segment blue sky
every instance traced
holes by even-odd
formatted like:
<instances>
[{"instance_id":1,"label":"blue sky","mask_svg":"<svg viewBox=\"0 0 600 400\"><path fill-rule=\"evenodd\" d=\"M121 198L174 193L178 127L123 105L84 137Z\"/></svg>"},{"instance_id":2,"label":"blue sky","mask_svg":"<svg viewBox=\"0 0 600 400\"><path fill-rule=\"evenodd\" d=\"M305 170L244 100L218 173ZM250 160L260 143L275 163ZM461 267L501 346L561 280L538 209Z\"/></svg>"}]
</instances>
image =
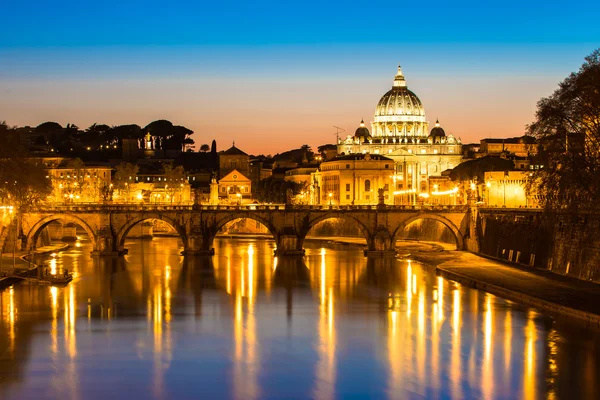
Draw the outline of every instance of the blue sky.
<instances>
[{"instance_id":1,"label":"blue sky","mask_svg":"<svg viewBox=\"0 0 600 400\"><path fill-rule=\"evenodd\" d=\"M333 124L353 131L362 117L368 122L380 97L389 89L397 64L402 63L409 87L422 99L430 122L439 117L444 127L467 142L485 137L515 136L523 133L524 126L532 120L537 99L549 95L563 78L581 65L584 57L600 45L600 2L578 2L575 7L563 2L443 2L439 1L407 2L197 2L111 1L98 2L14 1L3 5L3 22L0 26L0 120L19 125L36 125L48 119L85 126L97 121L110 124L133 123L143 124L164 117L194 129L199 144L216 138L228 142L235 140L251 152L275 152L307 142L314 146L329 142ZM254 138L264 138L260 148Z\"/></svg>"}]
</instances>

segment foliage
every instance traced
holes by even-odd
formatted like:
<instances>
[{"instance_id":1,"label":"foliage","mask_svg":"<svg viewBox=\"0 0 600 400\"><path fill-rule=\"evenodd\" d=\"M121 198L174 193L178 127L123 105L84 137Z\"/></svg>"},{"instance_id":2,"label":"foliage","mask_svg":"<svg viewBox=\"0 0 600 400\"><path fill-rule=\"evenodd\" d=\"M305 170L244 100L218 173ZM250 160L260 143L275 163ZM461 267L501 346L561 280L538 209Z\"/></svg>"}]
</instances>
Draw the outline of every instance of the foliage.
<instances>
[{"instance_id":1,"label":"foliage","mask_svg":"<svg viewBox=\"0 0 600 400\"><path fill-rule=\"evenodd\" d=\"M539 153L540 162L544 167L534 171L533 179L528 183L540 196L540 204L548 209L566 209L572 211L588 211L600 209L600 129L600 48L587 57L578 72L573 73L563 81L552 95L542 99L537 103L536 119L528 128L529 133L537 137L540 144Z\"/></svg>"},{"instance_id":2,"label":"foliage","mask_svg":"<svg viewBox=\"0 0 600 400\"><path fill-rule=\"evenodd\" d=\"M300 148L287 151L275 155L274 158L275 161L290 161L295 163L301 165L308 163L313 162L315 155L310 146L305 144L300 147Z\"/></svg>"},{"instance_id":3,"label":"foliage","mask_svg":"<svg viewBox=\"0 0 600 400\"><path fill-rule=\"evenodd\" d=\"M171 163L162 163L162 171L164 175L165 185L165 191L171 203L175 200L177 194L181 194L184 184L186 180L186 173L185 169L181 166L175 166Z\"/></svg>"},{"instance_id":4,"label":"foliage","mask_svg":"<svg viewBox=\"0 0 600 400\"><path fill-rule=\"evenodd\" d=\"M50 133L62 131L63 129L61 125L55 122L44 122L36 127L34 131L41 133Z\"/></svg>"},{"instance_id":5,"label":"foliage","mask_svg":"<svg viewBox=\"0 0 600 400\"><path fill-rule=\"evenodd\" d=\"M33 206L46 199L52 190L51 181L47 177L44 165L38 161L22 157L7 158L0 159L0 201L5 204L9 204L15 206L19 211L25 208Z\"/></svg>"},{"instance_id":6,"label":"foliage","mask_svg":"<svg viewBox=\"0 0 600 400\"><path fill-rule=\"evenodd\" d=\"M481 158L467 161L460 164L450 171L450 178L454 181L468 181L472 180L476 177L478 182L484 182L484 176L485 172L496 171L505 171L514 169L514 162L510 160L499 157L493 157L487 156Z\"/></svg>"},{"instance_id":7,"label":"foliage","mask_svg":"<svg viewBox=\"0 0 600 400\"><path fill-rule=\"evenodd\" d=\"M210 146L207 144L202 144L200 147L200 151L202 152L206 152L210 151Z\"/></svg>"},{"instance_id":8,"label":"foliage","mask_svg":"<svg viewBox=\"0 0 600 400\"><path fill-rule=\"evenodd\" d=\"M135 178L138 172L139 166L129 163L122 162L121 164L117 166L113 180L114 189L119 191L125 194L127 200L129 200L131 191L131 185L135 182Z\"/></svg>"},{"instance_id":9,"label":"foliage","mask_svg":"<svg viewBox=\"0 0 600 400\"><path fill-rule=\"evenodd\" d=\"M194 132L186 127L173 125L169 120L158 120L152 122L145 127L144 131L149 133L152 136L159 138L160 148L168 150L176 150L183 151L186 146L190 146L195 142L189 136Z\"/></svg>"},{"instance_id":10,"label":"foliage","mask_svg":"<svg viewBox=\"0 0 600 400\"><path fill-rule=\"evenodd\" d=\"M258 182L258 185L256 195L259 202L270 203L284 203L288 202L288 190L291 190L291 195L297 195L304 189L304 185L299 183L278 178L268 177Z\"/></svg>"}]
</instances>

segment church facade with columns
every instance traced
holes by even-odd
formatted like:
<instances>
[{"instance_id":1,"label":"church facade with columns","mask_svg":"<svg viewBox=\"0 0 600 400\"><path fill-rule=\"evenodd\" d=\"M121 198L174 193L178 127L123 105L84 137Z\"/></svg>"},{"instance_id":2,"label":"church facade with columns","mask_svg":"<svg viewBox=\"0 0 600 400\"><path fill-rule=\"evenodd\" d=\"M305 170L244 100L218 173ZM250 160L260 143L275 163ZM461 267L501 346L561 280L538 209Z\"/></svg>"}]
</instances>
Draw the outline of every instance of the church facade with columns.
<instances>
[{"instance_id":1,"label":"church facade with columns","mask_svg":"<svg viewBox=\"0 0 600 400\"><path fill-rule=\"evenodd\" d=\"M460 163L462 158L461 143L459 139L445 133L438 120L430 131L423 104L416 94L408 89L402 70L399 66L391 89L382 96L376 107L370 132L363 120L354 134L338 140L337 149L339 155L365 154L382 155L394 161L393 169L389 172L394 194L399 195L406 193L430 193L436 190L430 182L430 177L441 176L442 171L454 168Z\"/></svg>"}]
</instances>

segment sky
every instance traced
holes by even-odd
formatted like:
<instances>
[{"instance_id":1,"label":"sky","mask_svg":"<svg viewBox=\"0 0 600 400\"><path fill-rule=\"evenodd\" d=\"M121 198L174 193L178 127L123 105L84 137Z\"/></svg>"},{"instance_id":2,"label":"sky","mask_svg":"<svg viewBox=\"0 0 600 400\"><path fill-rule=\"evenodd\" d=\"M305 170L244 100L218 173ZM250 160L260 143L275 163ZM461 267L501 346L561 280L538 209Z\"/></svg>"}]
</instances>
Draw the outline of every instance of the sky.
<instances>
[{"instance_id":1,"label":"sky","mask_svg":"<svg viewBox=\"0 0 600 400\"><path fill-rule=\"evenodd\" d=\"M308 144L314 148L322 144L335 142L336 126L346 130L339 136L352 135L363 117L368 126L380 97L391 88L397 65L401 64L409 88L422 100L431 128L438 117L446 133L461 138L463 143L476 142L485 137L512 137L524 134L526 125L533 121L537 100L553 93L558 83L581 65L585 57L600 45L600 25L595 20L600 13L600 2L565 3L552 1L456 2L439 1L399 2L256 1L252 2L156 1L23 1L4 2L0 30L0 118L10 125L35 126L47 120L87 127L94 123L145 125L156 119L168 119L193 130L197 147L216 138L219 150L228 148L235 141L236 146L251 154L273 154Z\"/></svg>"}]
</instances>

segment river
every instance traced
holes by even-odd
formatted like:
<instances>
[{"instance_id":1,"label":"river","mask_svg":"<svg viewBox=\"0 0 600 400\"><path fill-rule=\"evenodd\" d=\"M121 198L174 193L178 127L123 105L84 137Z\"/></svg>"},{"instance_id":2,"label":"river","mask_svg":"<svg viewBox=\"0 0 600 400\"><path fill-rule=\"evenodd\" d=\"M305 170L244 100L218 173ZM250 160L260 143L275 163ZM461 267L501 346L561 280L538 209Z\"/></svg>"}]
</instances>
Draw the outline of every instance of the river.
<instances>
[{"instance_id":1,"label":"river","mask_svg":"<svg viewBox=\"0 0 600 400\"><path fill-rule=\"evenodd\" d=\"M156 238L152 240L127 240L128 255L120 259L92 259L89 242L79 241L72 248L44 261L45 268L59 273L66 268L75 278L67 287L47 287L20 284L0 292L0 399L181 399L380 398L506 398L525 399L548 398L597 398L600 387L600 331L485 293L437 277L433 268L406 259L367 259L356 246L307 241L304 259L273 258L273 241L254 239L216 239L214 258L182 258L180 244L176 238Z\"/></svg>"}]
</instances>

